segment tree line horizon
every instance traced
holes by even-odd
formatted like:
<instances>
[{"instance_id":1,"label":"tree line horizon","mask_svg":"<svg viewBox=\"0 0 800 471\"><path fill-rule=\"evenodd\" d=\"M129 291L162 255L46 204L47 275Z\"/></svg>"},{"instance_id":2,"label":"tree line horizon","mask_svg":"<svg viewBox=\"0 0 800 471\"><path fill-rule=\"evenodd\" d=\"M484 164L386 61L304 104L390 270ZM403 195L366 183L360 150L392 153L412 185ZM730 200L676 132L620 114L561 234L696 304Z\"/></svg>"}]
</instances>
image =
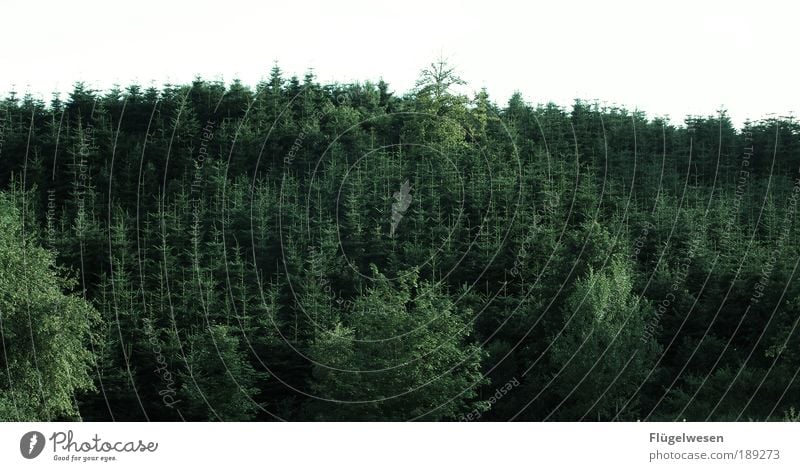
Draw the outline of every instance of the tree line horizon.
<instances>
[{"instance_id":1,"label":"tree line horizon","mask_svg":"<svg viewBox=\"0 0 800 471\"><path fill-rule=\"evenodd\" d=\"M49 102L11 92L0 103L0 421L104 420L501 421L797 420L800 401L798 332L800 289L795 279L800 253L796 212L800 189L800 126L793 117L767 117L735 127L724 109L715 116L689 116L681 124L624 108L577 100L570 110L552 103L531 105L517 92L501 107L483 89L470 97L457 91L464 82L444 60L423 69L413 90L396 96L385 81L319 84L313 73L285 78L277 64L256 87L197 78L192 83L95 91L79 81L64 102L58 94Z\"/></svg>"}]
</instances>

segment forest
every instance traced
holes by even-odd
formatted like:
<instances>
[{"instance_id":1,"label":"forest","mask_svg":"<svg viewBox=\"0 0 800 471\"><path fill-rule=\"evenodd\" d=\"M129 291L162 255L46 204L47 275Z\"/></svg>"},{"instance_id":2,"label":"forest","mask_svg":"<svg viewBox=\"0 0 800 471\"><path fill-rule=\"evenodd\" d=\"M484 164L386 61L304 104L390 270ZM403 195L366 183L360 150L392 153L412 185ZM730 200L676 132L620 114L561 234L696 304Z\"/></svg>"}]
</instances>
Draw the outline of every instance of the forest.
<instances>
[{"instance_id":1,"label":"forest","mask_svg":"<svg viewBox=\"0 0 800 471\"><path fill-rule=\"evenodd\" d=\"M800 250L797 205L800 194L800 126L793 116L755 117L736 127L725 109L712 116L660 117L596 101L576 100L571 107L527 102L519 92L500 105L484 89L473 94L448 63L438 60L422 71L414 89L398 94L386 82L322 83L312 74L287 77L276 64L257 85L197 78L190 84L130 85L101 91L77 82L69 95L48 100L5 91L0 108L0 421L792 421L800 419L800 284L796 281Z\"/></svg>"}]
</instances>

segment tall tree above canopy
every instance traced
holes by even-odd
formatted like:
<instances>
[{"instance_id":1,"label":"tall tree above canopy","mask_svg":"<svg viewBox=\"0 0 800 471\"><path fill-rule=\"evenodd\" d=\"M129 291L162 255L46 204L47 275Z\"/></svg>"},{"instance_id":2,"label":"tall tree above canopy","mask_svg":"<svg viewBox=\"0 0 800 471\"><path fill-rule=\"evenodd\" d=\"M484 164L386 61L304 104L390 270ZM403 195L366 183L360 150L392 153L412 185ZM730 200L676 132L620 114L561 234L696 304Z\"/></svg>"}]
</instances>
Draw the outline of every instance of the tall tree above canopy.
<instances>
[{"instance_id":1,"label":"tall tree above canopy","mask_svg":"<svg viewBox=\"0 0 800 471\"><path fill-rule=\"evenodd\" d=\"M453 88L467 83L457 75L455 68L451 66L443 59L439 59L421 71L416 83L415 94L416 99L411 107L417 114L407 117L404 128L404 142L411 142L424 145L437 150L441 154L450 154L464 143L466 132L468 98Z\"/></svg>"},{"instance_id":2,"label":"tall tree above canopy","mask_svg":"<svg viewBox=\"0 0 800 471\"><path fill-rule=\"evenodd\" d=\"M421 71L420 76L416 83L418 94L423 95L429 95L438 101L451 92L451 88L458 85L465 85L466 83L462 78L458 76L455 67L450 65L444 58L440 58Z\"/></svg>"}]
</instances>

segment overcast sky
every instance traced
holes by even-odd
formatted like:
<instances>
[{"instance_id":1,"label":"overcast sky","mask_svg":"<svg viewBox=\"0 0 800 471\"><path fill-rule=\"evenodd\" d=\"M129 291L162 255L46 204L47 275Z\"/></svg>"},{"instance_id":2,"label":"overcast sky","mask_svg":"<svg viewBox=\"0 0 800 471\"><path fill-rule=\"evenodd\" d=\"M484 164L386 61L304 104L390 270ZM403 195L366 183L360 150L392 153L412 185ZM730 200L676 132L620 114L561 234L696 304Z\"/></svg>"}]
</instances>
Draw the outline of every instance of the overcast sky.
<instances>
[{"instance_id":1,"label":"overcast sky","mask_svg":"<svg viewBox=\"0 0 800 471\"><path fill-rule=\"evenodd\" d=\"M800 112L800 64L797 2L685 2L559 1L535 2L406 0L401 2L297 0L245 2L240 0L175 2L147 0L124 2L81 0L50 2L31 0L3 0L0 4L0 93L30 91L49 100L51 90L68 91L74 81L85 80L101 90L113 84L187 82L198 74L208 78L239 79L252 85L267 75L275 59L287 73L301 75L312 67L321 81L386 80L397 93L412 87L420 69L440 55L448 57L474 89L486 86L493 100L503 103L517 89L532 103L552 101L568 106L575 97L617 103L681 121L685 114L713 114L724 105L737 123L771 113Z\"/></svg>"}]
</instances>

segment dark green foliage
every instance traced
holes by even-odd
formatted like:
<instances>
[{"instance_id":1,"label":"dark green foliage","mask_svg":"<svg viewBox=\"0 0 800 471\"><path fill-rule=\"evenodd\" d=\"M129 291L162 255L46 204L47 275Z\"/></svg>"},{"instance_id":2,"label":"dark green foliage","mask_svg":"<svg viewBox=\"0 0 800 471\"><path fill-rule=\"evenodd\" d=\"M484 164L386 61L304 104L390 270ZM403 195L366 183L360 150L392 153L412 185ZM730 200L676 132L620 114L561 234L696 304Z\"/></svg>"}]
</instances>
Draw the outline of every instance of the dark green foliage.
<instances>
[{"instance_id":1,"label":"dark green foliage","mask_svg":"<svg viewBox=\"0 0 800 471\"><path fill-rule=\"evenodd\" d=\"M237 81L229 85L197 79L190 84L144 89L136 85L100 93L78 83L66 101L10 96L0 103L0 176L5 194L0 201L0 315L4 353L0 361L0 420L176 420L783 420L800 410L800 376L797 200L800 196L800 125L793 118L772 118L735 128L729 116L691 117L679 125L620 108L579 101L569 111L552 104L529 106L518 94L499 107L484 89L469 99L453 69L441 60L423 72L413 92L396 96L385 82L322 85L312 76L285 78L277 66L253 89Z\"/></svg>"}]
</instances>

